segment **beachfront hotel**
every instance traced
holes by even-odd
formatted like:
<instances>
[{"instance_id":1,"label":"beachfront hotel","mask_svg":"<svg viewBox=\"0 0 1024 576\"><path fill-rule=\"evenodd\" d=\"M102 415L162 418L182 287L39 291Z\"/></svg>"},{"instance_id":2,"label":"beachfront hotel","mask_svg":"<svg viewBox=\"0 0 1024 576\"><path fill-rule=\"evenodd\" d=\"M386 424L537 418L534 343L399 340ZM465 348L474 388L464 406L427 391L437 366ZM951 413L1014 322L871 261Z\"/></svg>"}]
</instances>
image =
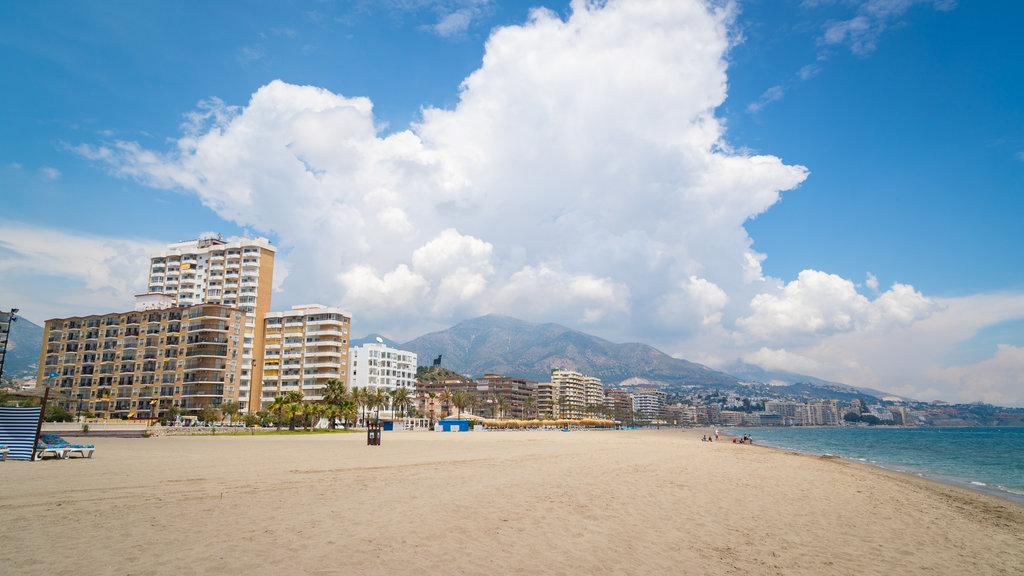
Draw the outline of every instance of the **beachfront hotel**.
<instances>
[{"instance_id":1,"label":"beachfront hotel","mask_svg":"<svg viewBox=\"0 0 1024 576\"><path fill-rule=\"evenodd\" d=\"M380 342L372 342L348 349L348 362L351 387L382 389L390 391L403 387L413 392L416 388L417 354L412 352L392 348Z\"/></svg>"},{"instance_id":2,"label":"beachfront hotel","mask_svg":"<svg viewBox=\"0 0 1024 576\"><path fill-rule=\"evenodd\" d=\"M225 242L218 236L180 242L168 245L167 250L151 255L148 284L149 292L167 295L179 306L189 306L201 303L214 303L237 308L245 312L245 322L239 401L242 412L259 410L262 395L263 343L263 319L270 310L275 249L265 237L243 238Z\"/></svg>"},{"instance_id":3,"label":"beachfront hotel","mask_svg":"<svg viewBox=\"0 0 1024 576\"><path fill-rule=\"evenodd\" d=\"M322 400L323 389L330 380L339 380L348 385L349 332L351 316L338 308L315 305L294 306L290 311L268 313L263 321L264 351L262 371L262 395L261 402L264 407L276 397L292 391L300 391L306 400Z\"/></svg>"},{"instance_id":4,"label":"beachfront hotel","mask_svg":"<svg viewBox=\"0 0 1024 576\"><path fill-rule=\"evenodd\" d=\"M101 315L50 319L45 322L37 381L70 398L58 401L65 409L93 413L102 418L160 418L172 407L177 407L183 415L197 415L206 406L216 407L226 401L237 402L239 397L243 349L242 345L246 314L241 310L220 304L199 304L177 308L170 297L154 294L138 296L134 311Z\"/></svg>"}]
</instances>

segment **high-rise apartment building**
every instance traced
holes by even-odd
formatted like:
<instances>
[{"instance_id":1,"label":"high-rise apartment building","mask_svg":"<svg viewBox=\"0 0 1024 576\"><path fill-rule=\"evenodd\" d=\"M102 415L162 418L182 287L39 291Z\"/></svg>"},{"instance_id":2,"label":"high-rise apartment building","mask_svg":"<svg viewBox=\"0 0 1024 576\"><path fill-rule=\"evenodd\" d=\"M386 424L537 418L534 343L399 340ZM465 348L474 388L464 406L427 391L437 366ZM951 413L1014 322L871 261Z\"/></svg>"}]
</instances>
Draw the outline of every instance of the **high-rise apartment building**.
<instances>
[{"instance_id":1,"label":"high-rise apartment building","mask_svg":"<svg viewBox=\"0 0 1024 576\"><path fill-rule=\"evenodd\" d=\"M339 380L348 385L348 366L350 315L340 309L318 305L295 306L289 311L267 313L264 322L264 348L265 354L263 359L261 403L264 407L277 396L293 391L300 391L306 400L322 400L324 386L331 380ZM254 410L260 409L254 404Z\"/></svg>"},{"instance_id":2,"label":"high-rise apartment building","mask_svg":"<svg viewBox=\"0 0 1024 576\"><path fill-rule=\"evenodd\" d=\"M561 369L554 369L551 374L551 382L538 384L538 400L543 414L561 418L579 419L587 416L586 407L592 405L604 406L604 392L600 379L590 376L585 376L578 372Z\"/></svg>"},{"instance_id":3,"label":"high-rise apartment building","mask_svg":"<svg viewBox=\"0 0 1024 576\"><path fill-rule=\"evenodd\" d=\"M149 292L167 295L179 306L188 306L206 302L235 307L245 312L244 347L242 360L239 402L243 411L258 410L260 406L263 360L263 319L270 310L275 249L266 238L241 238L229 242L216 238L203 238L171 244L166 250L151 256L148 287Z\"/></svg>"},{"instance_id":4,"label":"high-rise apartment building","mask_svg":"<svg viewBox=\"0 0 1024 576\"><path fill-rule=\"evenodd\" d=\"M418 357L415 353L392 348L382 343L368 343L349 349L349 367L352 386L378 388L382 388L389 391L401 387L416 390L416 376Z\"/></svg>"},{"instance_id":5,"label":"high-rise apartment building","mask_svg":"<svg viewBox=\"0 0 1024 576\"><path fill-rule=\"evenodd\" d=\"M198 415L203 408L239 399L243 333L246 313L224 305L206 304L174 307L170 298L145 295L138 299L135 311L102 315L53 319L45 321L37 380L73 399L59 401L69 410L94 413L102 418L156 418L164 416L171 407L178 407L183 415Z\"/></svg>"}]
</instances>

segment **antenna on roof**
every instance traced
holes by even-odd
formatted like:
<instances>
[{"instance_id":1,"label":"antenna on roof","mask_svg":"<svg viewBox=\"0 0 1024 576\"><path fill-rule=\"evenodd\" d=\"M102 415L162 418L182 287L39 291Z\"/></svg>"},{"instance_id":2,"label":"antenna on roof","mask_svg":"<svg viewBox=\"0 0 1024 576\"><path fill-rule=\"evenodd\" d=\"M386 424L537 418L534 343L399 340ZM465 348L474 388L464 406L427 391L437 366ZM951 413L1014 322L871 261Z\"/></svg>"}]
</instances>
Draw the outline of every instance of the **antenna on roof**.
<instances>
[{"instance_id":1,"label":"antenna on roof","mask_svg":"<svg viewBox=\"0 0 1024 576\"><path fill-rule=\"evenodd\" d=\"M376 338L377 343L378 342L383 344L384 342L382 338L378 336Z\"/></svg>"}]
</instances>

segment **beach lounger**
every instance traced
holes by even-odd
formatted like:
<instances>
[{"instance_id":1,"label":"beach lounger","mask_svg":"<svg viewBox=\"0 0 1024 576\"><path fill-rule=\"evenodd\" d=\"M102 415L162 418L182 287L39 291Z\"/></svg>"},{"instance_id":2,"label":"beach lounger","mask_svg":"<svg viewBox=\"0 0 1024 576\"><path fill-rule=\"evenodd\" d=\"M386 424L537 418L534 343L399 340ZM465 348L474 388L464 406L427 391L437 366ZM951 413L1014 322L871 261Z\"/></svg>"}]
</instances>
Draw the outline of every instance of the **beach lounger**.
<instances>
[{"instance_id":1,"label":"beach lounger","mask_svg":"<svg viewBox=\"0 0 1024 576\"><path fill-rule=\"evenodd\" d=\"M69 443L61 437L53 434L42 434L39 439L52 447L64 449L66 458L71 455L77 453L86 458L91 458L95 450L95 446L90 444L73 444Z\"/></svg>"},{"instance_id":2,"label":"beach lounger","mask_svg":"<svg viewBox=\"0 0 1024 576\"><path fill-rule=\"evenodd\" d=\"M67 458L68 453L64 448L51 446L41 439L40 439L36 446L36 452L35 457L37 460L48 456L52 456L61 459Z\"/></svg>"}]
</instances>

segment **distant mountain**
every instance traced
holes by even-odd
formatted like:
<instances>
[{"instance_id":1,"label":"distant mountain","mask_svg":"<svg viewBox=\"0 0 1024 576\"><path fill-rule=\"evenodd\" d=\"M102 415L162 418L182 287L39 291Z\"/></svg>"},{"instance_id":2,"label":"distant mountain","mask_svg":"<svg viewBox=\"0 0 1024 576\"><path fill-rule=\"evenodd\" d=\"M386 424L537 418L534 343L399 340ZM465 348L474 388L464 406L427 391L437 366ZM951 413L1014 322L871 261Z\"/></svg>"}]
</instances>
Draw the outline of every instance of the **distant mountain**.
<instances>
[{"instance_id":1,"label":"distant mountain","mask_svg":"<svg viewBox=\"0 0 1024 576\"><path fill-rule=\"evenodd\" d=\"M17 320L11 324L3 373L3 379L17 379L36 376L43 338L43 327L35 324L21 316L17 316Z\"/></svg>"},{"instance_id":2,"label":"distant mountain","mask_svg":"<svg viewBox=\"0 0 1024 576\"><path fill-rule=\"evenodd\" d=\"M773 384L776 392L781 393L788 392L796 395L805 394L818 394L818 397L833 397L846 400L862 396L877 398L890 397L897 397L907 402L912 399L897 396L890 393L870 388L852 386L801 374L784 371L768 371L757 366L741 362L737 362L723 369L728 373L738 377L743 381ZM822 394L827 390L833 395Z\"/></svg>"},{"instance_id":3,"label":"distant mountain","mask_svg":"<svg viewBox=\"0 0 1024 576\"><path fill-rule=\"evenodd\" d=\"M735 387L737 378L701 365L674 358L648 345L637 343L618 344L553 323L535 324L504 316L489 315L464 321L449 329L422 336L397 347L417 353L422 365L442 354L442 366L459 373L476 377L491 373L524 378L541 382L549 380L553 368L569 369L600 378L604 384L617 384L632 378L641 378L657 386L668 388L691 385L702 387Z\"/></svg>"},{"instance_id":4,"label":"distant mountain","mask_svg":"<svg viewBox=\"0 0 1024 576\"><path fill-rule=\"evenodd\" d=\"M362 346L363 344L370 343L378 343L377 337L381 339L386 346L393 348L400 349L402 345L397 342L377 334L373 333L364 337L350 340L349 344L350 348Z\"/></svg>"}]
</instances>

